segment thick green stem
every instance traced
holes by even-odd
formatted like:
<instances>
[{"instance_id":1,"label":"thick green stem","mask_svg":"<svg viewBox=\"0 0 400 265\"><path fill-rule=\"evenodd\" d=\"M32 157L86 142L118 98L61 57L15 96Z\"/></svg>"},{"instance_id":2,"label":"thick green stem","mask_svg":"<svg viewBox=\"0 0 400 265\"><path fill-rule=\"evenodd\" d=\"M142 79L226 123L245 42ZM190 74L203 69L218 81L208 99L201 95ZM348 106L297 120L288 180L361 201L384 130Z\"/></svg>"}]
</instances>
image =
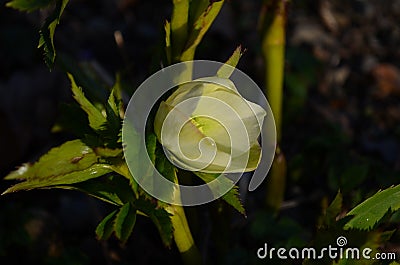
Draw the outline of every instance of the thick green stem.
<instances>
[{"instance_id":1,"label":"thick green stem","mask_svg":"<svg viewBox=\"0 0 400 265\"><path fill-rule=\"evenodd\" d=\"M286 183L286 168L287 170L286 160L284 154L280 151L278 147L271 169L270 175L267 181L267 187L266 204L269 209L275 212L278 212L284 198L284 195Z\"/></svg>"},{"instance_id":2,"label":"thick green stem","mask_svg":"<svg viewBox=\"0 0 400 265\"><path fill-rule=\"evenodd\" d=\"M264 23L270 22L263 34L262 47L265 65L265 84L266 94L274 116L276 126L278 146L276 154L267 183L267 188L266 201L267 207L277 211L282 203L285 190L286 164L284 156L279 148L279 144L281 139L282 123L282 106L283 84L284 71L285 49L285 35L286 13L286 0L276 0L272 10L268 10L271 14L271 20L267 21L264 16ZM265 3L265 12L267 7Z\"/></svg>"},{"instance_id":3,"label":"thick green stem","mask_svg":"<svg viewBox=\"0 0 400 265\"><path fill-rule=\"evenodd\" d=\"M201 265L202 261L201 256L195 244L188 224L184 210L183 206L173 205L169 205L167 211L172 215L171 218L172 224L174 228L174 238L176 245L181 255L185 265Z\"/></svg>"},{"instance_id":4,"label":"thick green stem","mask_svg":"<svg viewBox=\"0 0 400 265\"><path fill-rule=\"evenodd\" d=\"M218 14L224 2L224 1L213 2L208 6L209 2L204 0L188 1L190 0L173 0L173 10L170 24L167 23L165 28L166 34L167 57L169 57L173 63L193 60L196 48ZM198 265L202 264L201 256L194 242L186 217L183 207L176 205L169 205L166 209L171 215L171 219L174 230L174 237L177 247L181 254L183 260L186 265ZM190 81L192 77L192 64L188 63L187 68L182 70L176 81ZM189 15L190 9L192 12L190 26L189 23ZM177 190L175 195L179 197L179 190ZM173 54L168 54L170 52Z\"/></svg>"},{"instance_id":5,"label":"thick green stem","mask_svg":"<svg viewBox=\"0 0 400 265\"><path fill-rule=\"evenodd\" d=\"M201 265L202 261L200 253L194 242L185 213L184 208L179 205L175 205L171 204L166 207L166 209L171 215L171 220L174 230L173 234L176 245L178 249L181 254L182 259L185 265ZM174 195L180 202L180 192L179 188L174 191ZM175 183L178 183L178 179L175 171Z\"/></svg>"},{"instance_id":6,"label":"thick green stem","mask_svg":"<svg viewBox=\"0 0 400 265\"><path fill-rule=\"evenodd\" d=\"M282 105L283 84L284 70L285 44L285 25L286 19L285 4L286 0L280 0L275 10L270 10L275 13L271 23L265 32L263 37L262 44L263 53L265 65L265 78L266 92L274 117L276 125L278 142L280 142L281 136Z\"/></svg>"}]
</instances>

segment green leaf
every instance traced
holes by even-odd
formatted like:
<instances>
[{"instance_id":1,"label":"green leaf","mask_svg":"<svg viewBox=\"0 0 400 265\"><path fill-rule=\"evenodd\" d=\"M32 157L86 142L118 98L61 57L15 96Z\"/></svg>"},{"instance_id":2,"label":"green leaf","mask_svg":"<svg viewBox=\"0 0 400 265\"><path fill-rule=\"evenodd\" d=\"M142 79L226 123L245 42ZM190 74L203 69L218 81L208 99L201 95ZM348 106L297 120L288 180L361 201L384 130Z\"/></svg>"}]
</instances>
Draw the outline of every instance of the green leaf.
<instances>
[{"instance_id":1,"label":"green leaf","mask_svg":"<svg viewBox=\"0 0 400 265\"><path fill-rule=\"evenodd\" d=\"M89 126L86 113L84 112L76 102L73 102L69 104L62 103L59 108L59 117L54 125L51 130L52 133L56 133L66 131L74 135L79 138L84 138L85 135L93 133L93 129Z\"/></svg>"},{"instance_id":2,"label":"green leaf","mask_svg":"<svg viewBox=\"0 0 400 265\"><path fill-rule=\"evenodd\" d=\"M124 243L128 240L133 230L136 220L136 210L132 205L131 203L127 203L121 207L115 219L114 224L114 228L115 234L118 239Z\"/></svg>"},{"instance_id":3,"label":"green leaf","mask_svg":"<svg viewBox=\"0 0 400 265\"><path fill-rule=\"evenodd\" d=\"M222 199L237 210L240 213L246 216L246 213L244 208L240 200L239 191L238 187L236 186L234 186L229 192L222 196Z\"/></svg>"},{"instance_id":4,"label":"green leaf","mask_svg":"<svg viewBox=\"0 0 400 265\"><path fill-rule=\"evenodd\" d=\"M165 48L166 56L168 64L171 64L172 62L172 58L171 41L171 25L169 21L166 21L164 26L165 34Z\"/></svg>"},{"instance_id":5,"label":"green leaf","mask_svg":"<svg viewBox=\"0 0 400 265\"><path fill-rule=\"evenodd\" d=\"M102 129L107 120L103 115L85 96L81 88L77 86L72 75L68 73L68 76L71 82L71 87L73 94L74 99L78 102L82 109L87 113L89 121L89 124L91 128L98 131Z\"/></svg>"},{"instance_id":6,"label":"green leaf","mask_svg":"<svg viewBox=\"0 0 400 265\"><path fill-rule=\"evenodd\" d=\"M150 158L155 159L155 166L158 172L164 177L170 181L175 183L179 182L176 175L177 171L174 165L171 164L171 163L166 157L164 153L163 149L160 145L156 145L156 149L154 150L155 154L155 156L150 156ZM154 188L158 194L162 194L171 198L174 197L175 191L173 188L159 187L155 186Z\"/></svg>"},{"instance_id":7,"label":"green leaf","mask_svg":"<svg viewBox=\"0 0 400 265\"><path fill-rule=\"evenodd\" d=\"M51 132L67 131L75 135L91 146L98 146L103 145L102 139L94 129L90 126L87 112L90 112L95 104L91 103L88 99L96 99L96 102L105 102L109 96L108 102L107 103L113 111L112 116L116 121L117 127L113 134L118 136L120 124L118 115L123 115L121 102L117 91L112 91L110 95L106 95L109 93L104 88L99 85L95 85L95 81L83 75L78 66L72 66L62 70L69 73L71 80L71 88L73 95L77 100L69 104L62 104L60 107L60 113L59 118L53 127ZM104 105L99 109L98 103L95 110L97 115L100 110L105 110ZM82 84L85 89L85 93L83 94L78 84ZM104 122L110 117L105 117L105 118L97 116ZM106 92L105 96L100 96L101 92ZM103 124L102 130L104 130L107 124ZM85 109L80 105L84 103ZM63 56L61 53L60 55L61 59ZM120 111L115 109L119 107Z\"/></svg>"},{"instance_id":8,"label":"green leaf","mask_svg":"<svg viewBox=\"0 0 400 265\"><path fill-rule=\"evenodd\" d=\"M114 141L117 140L118 142L118 135L121 129L122 125L122 121L123 115L119 115L121 114L122 107L121 88L120 84L121 80L119 74L118 76L117 74L115 83L113 87L109 96L107 104L105 110L106 110L107 118L106 116L107 120L106 128L108 131L112 131Z\"/></svg>"},{"instance_id":9,"label":"green leaf","mask_svg":"<svg viewBox=\"0 0 400 265\"><path fill-rule=\"evenodd\" d=\"M107 88L104 84L100 83L98 79L87 71L83 65L78 63L76 59L60 51L57 54L57 65L64 73L69 73L73 76L75 81L77 85L84 88L86 97L97 102L105 102L109 96L109 92Z\"/></svg>"},{"instance_id":10,"label":"green leaf","mask_svg":"<svg viewBox=\"0 0 400 265\"><path fill-rule=\"evenodd\" d=\"M87 169L98 161L98 157L92 149L79 140L73 140L65 143L58 147L53 148L46 154L41 157L38 162L34 163L33 165L29 164L25 164L15 171L10 173L5 179L11 180L12 179L22 179L45 178L63 175L76 171Z\"/></svg>"},{"instance_id":11,"label":"green leaf","mask_svg":"<svg viewBox=\"0 0 400 265\"><path fill-rule=\"evenodd\" d=\"M55 0L13 0L9 2L5 5L8 7L16 9L20 11L32 12L38 9L44 8L50 5Z\"/></svg>"},{"instance_id":12,"label":"green leaf","mask_svg":"<svg viewBox=\"0 0 400 265\"><path fill-rule=\"evenodd\" d=\"M217 72L217 76L223 78L229 78L233 72L234 69L237 65L243 53L241 46L237 47L233 54L231 56L225 63ZM230 66L225 66L228 65Z\"/></svg>"},{"instance_id":13,"label":"green leaf","mask_svg":"<svg viewBox=\"0 0 400 265\"><path fill-rule=\"evenodd\" d=\"M171 164L169 160L167 159L163 150L162 146L157 144L157 139L155 133L151 133L146 136L146 148L150 159L159 173L167 179L175 183L177 182L176 174L176 170L175 166ZM175 189L167 189L164 187L154 187L154 189L161 194L172 197Z\"/></svg>"},{"instance_id":14,"label":"green leaf","mask_svg":"<svg viewBox=\"0 0 400 265\"><path fill-rule=\"evenodd\" d=\"M233 207L239 212L244 215L246 215L245 210L240 200L238 188L239 187L235 186L220 198L224 199L223 200ZM217 178L218 178L219 183L217 184L222 188L220 189L224 189L223 186L230 186L232 185L232 181L226 177L225 176L221 176L218 174L211 174L198 172L194 172L197 176L207 183L212 181Z\"/></svg>"},{"instance_id":15,"label":"green leaf","mask_svg":"<svg viewBox=\"0 0 400 265\"><path fill-rule=\"evenodd\" d=\"M330 220L334 220L340 213L342 209L343 198L341 193L339 191L334 199L327 209L326 211L326 215Z\"/></svg>"},{"instance_id":16,"label":"green leaf","mask_svg":"<svg viewBox=\"0 0 400 265\"><path fill-rule=\"evenodd\" d=\"M96 133L85 135L84 140L87 143L92 146L97 146L102 145L112 149L121 149L122 147L121 131L122 125L122 120L120 112L122 105L122 101L120 93L119 81L118 76L116 82L109 96L107 103L103 106L104 108L105 114L104 114L86 98L81 88L77 86L72 75L68 74L71 81L73 95L75 99L88 116L89 124L90 126Z\"/></svg>"},{"instance_id":17,"label":"green leaf","mask_svg":"<svg viewBox=\"0 0 400 265\"><path fill-rule=\"evenodd\" d=\"M349 229L353 228L365 230L371 229L378 222L379 222L388 211L395 211L400 209L400 185L386 189L382 191L378 191L377 193L360 204L350 211L347 215L350 216L355 216L345 225L345 229Z\"/></svg>"},{"instance_id":18,"label":"green leaf","mask_svg":"<svg viewBox=\"0 0 400 265\"><path fill-rule=\"evenodd\" d=\"M103 137L104 144L109 147L114 148L122 147L122 134L120 134L122 127L122 119L120 113L122 106L122 101L120 93L120 78L117 76L116 82L110 94L107 104L105 105L106 117L107 122L98 133L100 135Z\"/></svg>"},{"instance_id":19,"label":"green leaf","mask_svg":"<svg viewBox=\"0 0 400 265\"><path fill-rule=\"evenodd\" d=\"M107 119L106 117L107 122L102 128L101 130L96 131L101 137L102 143L107 146L107 147L116 149L117 148L122 148L122 141L120 132L122 127L122 121L119 116L116 115L109 105L106 105L105 108Z\"/></svg>"},{"instance_id":20,"label":"green leaf","mask_svg":"<svg viewBox=\"0 0 400 265\"><path fill-rule=\"evenodd\" d=\"M205 34L220 11L224 2L223 0L217 1L212 3L199 17L194 23L194 27L190 34L188 43L186 45L185 49L182 54L181 61L193 60L196 48L198 46Z\"/></svg>"},{"instance_id":21,"label":"green leaf","mask_svg":"<svg viewBox=\"0 0 400 265\"><path fill-rule=\"evenodd\" d=\"M110 174L97 179L93 179L67 186L58 186L57 188L67 189L78 190L96 198L104 201L111 204L121 206L128 202L132 202L135 201L135 194L131 188L129 181L125 178L119 175L114 174Z\"/></svg>"},{"instance_id":22,"label":"green leaf","mask_svg":"<svg viewBox=\"0 0 400 265\"><path fill-rule=\"evenodd\" d=\"M94 152L99 156L102 157L113 157L122 156L123 150L119 148L114 149L102 147L93 147Z\"/></svg>"},{"instance_id":23,"label":"green leaf","mask_svg":"<svg viewBox=\"0 0 400 265\"><path fill-rule=\"evenodd\" d=\"M155 134L153 133L151 133L146 136L146 148L149 156L152 163L155 164L156 158L156 157L157 139Z\"/></svg>"},{"instance_id":24,"label":"green leaf","mask_svg":"<svg viewBox=\"0 0 400 265\"><path fill-rule=\"evenodd\" d=\"M117 210L115 210L112 212L103 219L98 225L95 230L96 234L98 240L107 240L111 235L113 231L114 225L113 220L117 212Z\"/></svg>"},{"instance_id":25,"label":"green leaf","mask_svg":"<svg viewBox=\"0 0 400 265\"><path fill-rule=\"evenodd\" d=\"M332 202L326 209L322 218L322 226L330 228L328 227L330 227L336 223L336 217L340 214L342 210L342 206L343 200L342 195L339 191L336 196Z\"/></svg>"},{"instance_id":26,"label":"green leaf","mask_svg":"<svg viewBox=\"0 0 400 265\"><path fill-rule=\"evenodd\" d=\"M111 91L110 95L108 99L108 103L111 108L115 114L115 115L119 117L120 116L120 112L122 108L122 101L121 90L122 92L121 83L121 78L120 74L117 74L115 83Z\"/></svg>"},{"instance_id":27,"label":"green leaf","mask_svg":"<svg viewBox=\"0 0 400 265\"><path fill-rule=\"evenodd\" d=\"M41 188L53 188L57 186L64 185L68 185L85 181L102 176L112 171L108 164L94 164L88 168L80 171L76 171L62 175L41 176L37 176L29 178L24 181L13 186L4 191L2 195L13 192L24 190L29 190Z\"/></svg>"},{"instance_id":28,"label":"green leaf","mask_svg":"<svg viewBox=\"0 0 400 265\"><path fill-rule=\"evenodd\" d=\"M69 1L70 0L57 0L55 8L53 12L46 20L44 24L41 28L39 32L40 36L38 48L43 48L44 51L45 61L48 67L51 68L53 67L56 55L54 43L54 35L56 27L59 24L61 16L65 8Z\"/></svg>"},{"instance_id":29,"label":"green leaf","mask_svg":"<svg viewBox=\"0 0 400 265\"><path fill-rule=\"evenodd\" d=\"M179 58L184 48L185 44L187 40L188 32L188 24L189 4L189 0L173 0L173 7L170 27L171 29L172 52L173 60L175 61L179 61Z\"/></svg>"},{"instance_id":30,"label":"green leaf","mask_svg":"<svg viewBox=\"0 0 400 265\"><path fill-rule=\"evenodd\" d=\"M204 12L210 4L210 1L208 0L198 0L194 1L191 1L189 11L189 26L193 26L194 24Z\"/></svg>"},{"instance_id":31,"label":"green leaf","mask_svg":"<svg viewBox=\"0 0 400 265\"><path fill-rule=\"evenodd\" d=\"M147 200L142 197L134 203L135 207L140 211L147 215L153 222L158 230L162 240L165 246L171 246L172 241L173 237L173 228L170 215L166 210L162 208L158 208L157 204L154 204Z\"/></svg>"}]
</instances>

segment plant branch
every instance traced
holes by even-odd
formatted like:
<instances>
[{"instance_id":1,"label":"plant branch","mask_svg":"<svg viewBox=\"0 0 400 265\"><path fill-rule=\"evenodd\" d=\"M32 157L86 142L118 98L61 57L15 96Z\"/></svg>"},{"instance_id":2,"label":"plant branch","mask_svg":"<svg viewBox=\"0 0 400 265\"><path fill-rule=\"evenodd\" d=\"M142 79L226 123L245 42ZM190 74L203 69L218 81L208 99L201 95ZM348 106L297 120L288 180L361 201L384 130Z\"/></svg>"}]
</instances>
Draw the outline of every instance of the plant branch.
<instances>
[{"instance_id":1,"label":"plant branch","mask_svg":"<svg viewBox=\"0 0 400 265\"><path fill-rule=\"evenodd\" d=\"M284 72L285 50L285 35L286 13L286 0L278 0L271 2L265 1L261 15L264 31L263 30L262 47L265 65L265 86L266 94L274 116L276 126L278 146L267 184L267 188L266 201L267 207L275 211L279 209L283 199L285 189L286 167L285 158L279 147L279 143L281 139L282 123L282 103ZM271 13L266 14L267 11Z\"/></svg>"},{"instance_id":2,"label":"plant branch","mask_svg":"<svg viewBox=\"0 0 400 265\"><path fill-rule=\"evenodd\" d=\"M172 215L171 218L172 224L174 228L174 240L183 260L185 265L201 265L202 261L200 253L194 242L188 223L186 217L183 207L178 205L170 205L165 209Z\"/></svg>"},{"instance_id":3,"label":"plant branch","mask_svg":"<svg viewBox=\"0 0 400 265\"><path fill-rule=\"evenodd\" d=\"M274 12L271 23L264 33L262 41L262 48L265 65L265 86L266 92L274 117L276 125L278 142L280 142L281 136L282 105L283 83L284 72L285 42L286 7L286 0L278 0L276 9L267 11ZM265 24L269 22L264 19Z\"/></svg>"}]
</instances>

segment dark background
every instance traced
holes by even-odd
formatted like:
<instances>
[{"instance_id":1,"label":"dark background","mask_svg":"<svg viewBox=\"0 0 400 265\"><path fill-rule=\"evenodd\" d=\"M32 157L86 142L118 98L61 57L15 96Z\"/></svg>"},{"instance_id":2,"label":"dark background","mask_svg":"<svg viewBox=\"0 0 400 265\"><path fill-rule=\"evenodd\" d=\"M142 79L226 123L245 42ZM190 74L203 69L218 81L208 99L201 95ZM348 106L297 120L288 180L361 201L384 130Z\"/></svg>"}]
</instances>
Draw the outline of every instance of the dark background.
<instances>
[{"instance_id":1,"label":"dark background","mask_svg":"<svg viewBox=\"0 0 400 265\"><path fill-rule=\"evenodd\" d=\"M288 162L288 178L285 198L279 219L275 219L264 208L265 187L243 196L248 218L228 210L224 231L216 230L213 208L219 208L218 202L187 211L195 239L203 255L213 264L252 264L256 262L255 251L266 241L280 245L304 245L312 240L322 205L332 200L340 188L344 197L344 210L350 209L378 190L400 182L400 1L294 0L289 6L287 29L286 69L284 97L284 114L282 147ZM113 239L106 242L96 241L94 231L97 223L110 211L110 207L84 195L72 191L46 190L24 192L0 197L0 264L162 264L180 264L179 254L174 247L170 250L164 247L153 224L148 219L138 218L132 237L124 247ZM6 1L0 1L0 172L3 177L23 163L35 161L50 148L75 137L67 132L52 133L51 129L62 114L62 104L72 101L69 84L60 62L50 73L42 59L42 51L37 49L38 31L45 17L45 12L22 13L5 7ZM123 0L116 1L72 0L66 8L56 32L55 42L59 57L70 66L101 77L100 83L112 86L116 71L122 74L127 96L151 73L161 68L160 49L164 21L170 17L171 5L169 1ZM232 0L227 2L196 52L196 58L225 61L237 46L241 45L247 50L238 66L262 87L264 82L260 38L257 28L261 1L244 1ZM115 31L120 31L124 39L124 47L117 47L114 36ZM395 233L388 247L398 249L399 236ZM1 180L0 187L2 192L13 183Z\"/></svg>"}]
</instances>

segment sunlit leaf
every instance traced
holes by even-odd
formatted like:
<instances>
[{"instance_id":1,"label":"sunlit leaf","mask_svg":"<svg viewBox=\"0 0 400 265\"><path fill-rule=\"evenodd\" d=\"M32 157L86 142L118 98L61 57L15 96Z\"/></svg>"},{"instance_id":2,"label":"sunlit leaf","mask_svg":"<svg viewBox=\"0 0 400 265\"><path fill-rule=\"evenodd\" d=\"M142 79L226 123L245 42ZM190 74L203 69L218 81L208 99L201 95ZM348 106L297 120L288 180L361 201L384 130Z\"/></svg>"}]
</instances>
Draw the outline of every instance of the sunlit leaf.
<instances>
[{"instance_id":1,"label":"sunlit leaf","mask_svg":"<svg viewBox=\"0 0 400 265\"><path fill-rule=\"evenodd\" d=\"M122 147L121 131L122 125L121 111L122 105L122 101L119 89L120 90L118 77L116 83L111 92L107 102L103 107L105 114L86 98L81 88L77 86L72 75L68 74L71 81L73 96L80 106L86 113L88 118L90 127L95 131L95 134L86 134L84 138L85 142L92 146L97 146L102 145L108 147L110 152L113 148L117 152L121 151ZM104 156L114 156L110 153L109 153Z\"/></svg>"},{"instance_id":2,"label":"sunlit leaf","mask_svg":"<svg viewBox=\"0 0 400 265\"><path fill-rule=\"evenodd\" d=\"M20 11L25 11L30 12L34 11L38 9L44 8L50 5L55 0L12 0L5 5L8 7L10 7L16 9Z\"/></svg>"},{"instance_id":3,"label":"sunlit leaf","mask_svg":"<svg viewBox=\"0 0 400 265\"><path fill-rule=\"evenodd\" d=\"M193 59L196 48L198 46L205 34L208 30L221 9L224 2L223 0L221 1L216 1L211 4L199 17L194 23L194 28L190 34L188 42L186 45L185 49L182 54L181 59L182 61L191 60Z\"/></svg>"},{"instance_id":4,"label":"sunlit leaf","mask_svg":"<svg viewBox=\"0 0 400 265\"><path fill-rule=\"evenodd\" d=\"M71 74L67 74L71 82L71 87L73 94L74 99L78 102L81 107L86 113L88 115L89 123L90 127L94 129L95 130L101 130L106 122L107 122L106 118L85 96L81 88L77 86L73 77Z\"/></svg>"},{"instance_id":5,"label":"sunlit leaf","mask_svg":"<svg viewBox=\"0 0 400 265\"><path fill-rule=\"evenodd\" d=\"M95 153L99 156L104 157L113 157L122 156L123 150L119 148L114 149L103 147L94 147L93 149Z\"/></svg>"},{"instance_id":6,"label":"sunlit leaf","mask_svg":"<svg viewBox=\"0 0 400 265\"><path fill-rule=\"evenodd\" d=\"M172 58L171 41L171 25L169 21L166 21L165 24L164 28L165 32L165 47L166 57L169 64L173 63L172 62Z\"/></svg>"},{"instance_id":7,"label":"sunlit leaf","mask_svg":"<svg viewBox=\"0 0 400 265\"><path fill-rule=\"evenodd\" d=\"M184 49L185 44L187 40L188 32L188 24L189 4L190 0L172 0L173 4L171 21L170 25L171 31L172 52L172 56L175 61L179 61L179 57Z\"/></svg>"},{"instance_id":8,"label":"sunlit leaf","mask_svg":"<svg viewBox=\"0 0 400 265\"><path fill-rule=\"evenodd\" d=\"M229 78L233 72L234 69L237 65L243 53L241 46L237 47L233 54L231 56L225 63L217 72L217 76L223 78Z\"/></svg>"},{"instance_id":9,"label":"sunlit leaf","mask_svg":"<svg viewBox=\"0 0 400 265\"><path fill-rule=\"evenodd\" d=\"M92 149L79 140L73 140L65 143L58 147L53 148L46 154L41 157L38 162L34 163L33 165L29 164L25 164L15 171L10 173L5 179L20 179L41 178L45 178L67 174L76 171L85 170L97 162L98 158Z\"/></svg>"},{"instance_id":10,"label":"sunlit leaf","mask_svg":"<svg viewBox=\"0 0 400 265\"><path fill-rule=\"evenodd\" d=\"M66 185L82 182L91 179L99 177L111 172L109 165L103 164L94 164L88 168L80 171L76 171L62 175L53 175L44 177L42 176L37 176L29 178L24 181L17 184L7 189L3 194L24 190L29 190L41 188L52 188L53 186Z\"/></svg>"},{"instance_id":11,"label":"sunlit leaf","mask_svg":"<svg viewBox=\"0 0 400 265\"><path fill-rule=\"evenodd\" d=\"M383 217L388 211L395 211L400 209L400 185L398 185L378 192L374 195L363 202L350 211L347 215L350 216L354 216L345 226L346 229L356 228L357 229L367 230L373 228Z\"/></svg>"},{"instance_id":12,"label":"sunlit leaf","mask_svg":"<svg viewBox=\"0 0 400 265\"><path fill-rule=\"evenodd\" d=\"M191 1L189 11L189 26L193 26L194 24L204 12L210 4L210 1L208 0L198 0L194 1Z\"/></svg>"}]
</instances>

